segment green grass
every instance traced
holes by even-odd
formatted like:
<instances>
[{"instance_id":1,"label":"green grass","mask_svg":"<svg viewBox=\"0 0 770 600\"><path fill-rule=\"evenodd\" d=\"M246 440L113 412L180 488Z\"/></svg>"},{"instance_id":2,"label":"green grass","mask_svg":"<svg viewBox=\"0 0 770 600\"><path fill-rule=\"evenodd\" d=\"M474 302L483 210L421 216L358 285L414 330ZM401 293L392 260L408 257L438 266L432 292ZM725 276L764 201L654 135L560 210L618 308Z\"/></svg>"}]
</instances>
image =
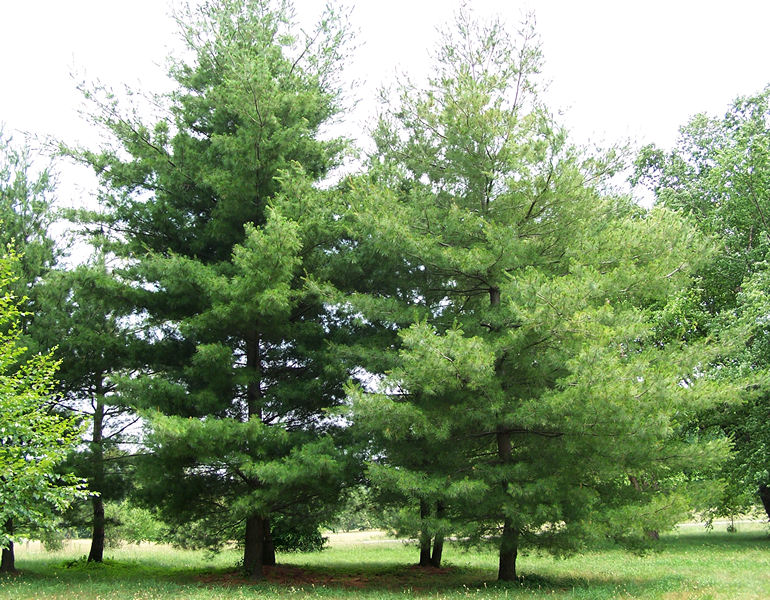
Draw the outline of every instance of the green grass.
<instances>
[{"instance_id":1,"label":"green grass","mask_svg":"<svg viewBox=\"0 0 770 600\"><path fill-rule=\"evenodd\" d=\"M278 556L282 567L272 573L273 582L256 585L244 580L234 568L239 556L234 550L211 557L202 552L183 551L161 546L132 546L109 551L106 563L97 567L77 560L86 552L83 544L57 553L46 553L33 546L16 548L19 574L0 578L0 599L117 599L150 600L171 598L190 599L293 598L390 599L412 597L436 599L483 598L558 598L581 599L638 598L671 600L718 599L770 599L770 540L765 529L754 525L734 534L691 528L661 538L660 550L642 557L612 548L563 559L534 555L521 555L518 565L522 582L503 584L495 583L496 555L492 552L463 552L451 546L445 550L446 569L425 572L412 566L417 556L415 548L396 542L370 542L360 535L336 537L328 551L316 554L294 554Z\"/></svg>"}]
</instances>

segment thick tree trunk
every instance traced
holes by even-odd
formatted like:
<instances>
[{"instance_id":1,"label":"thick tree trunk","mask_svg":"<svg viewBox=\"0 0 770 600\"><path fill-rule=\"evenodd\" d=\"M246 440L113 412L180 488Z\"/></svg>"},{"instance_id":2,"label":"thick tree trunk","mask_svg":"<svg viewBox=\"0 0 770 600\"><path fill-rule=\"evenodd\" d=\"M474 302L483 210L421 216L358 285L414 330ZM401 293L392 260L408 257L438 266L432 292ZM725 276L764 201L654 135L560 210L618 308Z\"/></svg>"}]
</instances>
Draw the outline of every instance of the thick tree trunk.
<instances>
[{"instance_id":1,"label":"thick tree trunk","mask_svg":"<svg viewBox=\"0 0 770 600\"><path fill-rule=\"evenodd\" d=\"M276 559L274 542L272 536L270 520L267 518L264 519L264 533L263 556L263 566L272 566L276 565Z\"/></svg>"},{"instance_id":2,"label":"thick tree trunk","mask_svg":"<svg viewBox=\"0 0 770 600\"><path fill-rule=\"evenodd\" d=\"M90 550L88 558L88 562L102 562L103 558L105 541L105 518L104 505L102 497L96 495L92 497L93 515L93 524L91 544Z\"/></svg>"},{"instance_id":3,"label":"thick tree trunk","mask_svg":"<svg viewBox=\"0 0 770 600\"><path fill-rule=\"evenodd\" d=\"M503 581L511 581L516 580L516 562L518 546L518 531L514 527L511 517L505 517L504 522L503 531L500 542L498 580ZM512 441L510 432L499 427L497 434L498 454L499 461L504 465L511 461L512 453ZM507 483L504 479L502 483L504 494L507 494Z\"/></svg>"},{"instance_id":4,"label":"thick tree trunk","mask_svg":"<svg viewBox=\"0 0 770 600\"><path fill-rule=\"evenodd\" d=\"M2 548L2 555L0 559L0 573L10 573L15 572L15 558L13 542L9 542L8 548ZM14 528L12 519L8 518L4 525L5 532L10 535L13 534Z\"/></svg>"},{"instance_id":5,"label":"thick tree trunk","mask_svg":"<svg viewBox=\"0 0 770 600\"><path fill-rule=\"evenodd\" d=\"M770 488L765 484L760 484L758 492L764 508L769 519L770 519Z\"/></svg>"},{"instance_id":6,"label":"thick tree trunk","mask_svg":"<svg viewBox=\"0 0 770 600\"><path fill-rule=\"evenodd\" d=\"M431 537L430 533L426 528L425 521L430 515L430 509L426 500L420 500L420 508L421 530L419 538L420 544L420 556L419 565L422 567L430 566L431 562Z\"/></svg>"},{"instance_id":7,"label":"thick tree trunk","mask_svg":"<svg viewBox=\"0 0 770 600\"><path fill-rule=\"evenodd\" d=\"M518 533L513 527L511 519L506 519L501 540L499 558L498 580L503 581L512 581L516 580L516 564L518 545Z\"/></svg>"},{"instance_id":8,"label":"thick tree trunk","mask_svg":"<svg viewBox=\"0 0 770 600\"><path fill-rule=\"evenodd\" d=\"M92 448L93 454L93 466L92 491L98 493L92 497L93 516L91 546L87 562L103 562L105 539L105 517L103 497L105 476L104 467L103 424L104 416L103 387L101 377L98 377L96 389L96 404L94 408L94 416Z\"/></svg>"},{"instance_id":9,"label":"thick tree trunk","mask_svg":"<svg viewBox=\"0 0 770 600\"><path fill-rule=\"evenodd\" d=\"M444 541L444 534L439 532L435 536L433 544L433 549L430 562L433 567L439 568L441 565ZM436 507L436 515L437 519L443 519L445 512L444 504L440 501L438 501Z\"/></svg>"},{"instance_id":10,"label":"thick tree trunk","mask_svg":"<svg viewBox=\"0 0 770 600\"><path fill-rule=\"evenodd\" d=\"M264 528L264 519L258 515L251 515L246 521L245 541L243 563L245 574L255 580L260 580L264 578L263 569L264 539L265 535Z\"/></svg>"}]
</instances>

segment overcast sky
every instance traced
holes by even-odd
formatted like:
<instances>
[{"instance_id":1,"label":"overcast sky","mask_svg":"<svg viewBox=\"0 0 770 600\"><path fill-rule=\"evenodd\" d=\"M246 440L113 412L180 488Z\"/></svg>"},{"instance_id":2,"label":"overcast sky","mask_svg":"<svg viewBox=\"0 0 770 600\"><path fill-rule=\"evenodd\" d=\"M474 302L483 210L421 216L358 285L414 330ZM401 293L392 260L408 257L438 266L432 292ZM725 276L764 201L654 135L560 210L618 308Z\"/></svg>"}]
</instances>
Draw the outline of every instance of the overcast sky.
<instances>
[{"instance_id":1,"label":"overcast sky","mask_svg":"<svg viewBox=\"0 0 770 600\"><path fill-rule=\"evenodd\" d=\"M474 0L469 3L480 16L498 14L515 28L525 11L534 10L545 56L545 78L551 82L548 97L552 109L565 111L563 119L578 142L631 140L669 146L675 141L677 129L697 112L722 114L735 96L756 93L770 82L770 3L762 0L703 1L671 0ZM178 44L166 0L0 0L0 121L8 134L18 130L85 142L94 138L77 113L80 100L71 76L152 90L166 89L164 59ZM378 86L392 79L397 68L412 73L417 80L426 73L428 53L436 40L435 27L450 20L457 3L451 0L357 0L352 17L361 47L348 73L366 84L356 88L362 107L349 127L352 134L361 133L364 118L374 110L372 99ZM322 0L296 0L297 11L305 19L321 10Z\"/></svg>"}]
</instances>

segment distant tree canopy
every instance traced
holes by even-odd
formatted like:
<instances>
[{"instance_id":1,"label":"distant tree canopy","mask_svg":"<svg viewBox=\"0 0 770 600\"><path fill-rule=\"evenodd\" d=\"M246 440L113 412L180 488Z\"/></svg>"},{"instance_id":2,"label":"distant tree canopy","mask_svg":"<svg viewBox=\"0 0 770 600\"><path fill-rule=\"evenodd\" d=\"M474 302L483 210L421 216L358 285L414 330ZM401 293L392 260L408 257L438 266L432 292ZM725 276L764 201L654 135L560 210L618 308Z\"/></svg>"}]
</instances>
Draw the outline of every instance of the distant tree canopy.
<instances>
[{"instance_id":1,"label":"distant tree canopy","mask_svg":"<svg viewBox=\"0 0 770 600\"><path fill-rule=\"evenodd\" d=\"M27 314L23 315L25 324L38 309L35 305L35 286L40 280L55 264L62 252L48 231L56 218L53 209L54 177L49 164L44 167L33 164L33 153L27 144L18 144L0 129L0 229L0 243L4 252L9 243L19 252L13 264L15 278L7 284L24 304Z\"/></svg>"},{"instance_id":2,"label":"distant tree canopy","mask_svg":"<svg viewBox=\"0 0 770 600\"><path fill-rule=\"evenodd\" d=\"M733 341L732 346L718 361L722 371L745 380L741 404L726 403L702 414L696 426L703 432L714 431L729 436L736 450L723 472L727 487L718 513L728 515L746 510L756 502L757 491L770 517L770 431L767 426L768 402L768 379L770 332L768 327L770 280L768 265L770 243L770 87L756 96L737 98L722 119L699 114L683 127L676 147L668 153L651 146L643 149L637 158L635 181L651 188L661 205L681 211L701 230L715 240L716 252L699 269L691 291L680 303L677 320L690 338L718 334Z\"/></svg>"}]
</instances>

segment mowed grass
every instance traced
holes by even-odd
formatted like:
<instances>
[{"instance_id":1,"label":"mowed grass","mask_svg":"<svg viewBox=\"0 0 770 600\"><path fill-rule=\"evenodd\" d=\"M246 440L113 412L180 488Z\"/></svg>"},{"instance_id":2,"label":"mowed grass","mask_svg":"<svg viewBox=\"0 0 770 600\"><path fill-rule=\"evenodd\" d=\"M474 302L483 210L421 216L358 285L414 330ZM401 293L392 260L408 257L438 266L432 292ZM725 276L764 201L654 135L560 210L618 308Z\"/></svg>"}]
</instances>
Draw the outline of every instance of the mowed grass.
<instances>
[{"instance_id":1,"label":"mowed grass","mask_svg":"<svg viewBox=\"0 0 770 600\"><path fill-rule=\"evenodd\" d=\"M369 533L332 536L331 547L322 553L278 555L280 566L269 571L269 582L254 584L243 578L235 568L240 553L230 550L214 556L162 546L142 545L109 550L104 566L86 565L81 561L67 565L87 553L87 545L81 542L55 554L42 551L35 545L17 547L18 574L0 578L0 599L147 599L335 598L390 599L409 597L438 599L469 598L551 598L588 599L633 598L676 600L713 599L770 599L770 538L764 525L752 525L734 534L691 527L661 537L658 551L640 557L616 548L606 548L563 559L527 554L519 558L520 583L497 584L495 552L464 552L450 545L445 551L445 569L428 571L413 567L417 557L416 548Z\"/></svg>"}]
</instances>

